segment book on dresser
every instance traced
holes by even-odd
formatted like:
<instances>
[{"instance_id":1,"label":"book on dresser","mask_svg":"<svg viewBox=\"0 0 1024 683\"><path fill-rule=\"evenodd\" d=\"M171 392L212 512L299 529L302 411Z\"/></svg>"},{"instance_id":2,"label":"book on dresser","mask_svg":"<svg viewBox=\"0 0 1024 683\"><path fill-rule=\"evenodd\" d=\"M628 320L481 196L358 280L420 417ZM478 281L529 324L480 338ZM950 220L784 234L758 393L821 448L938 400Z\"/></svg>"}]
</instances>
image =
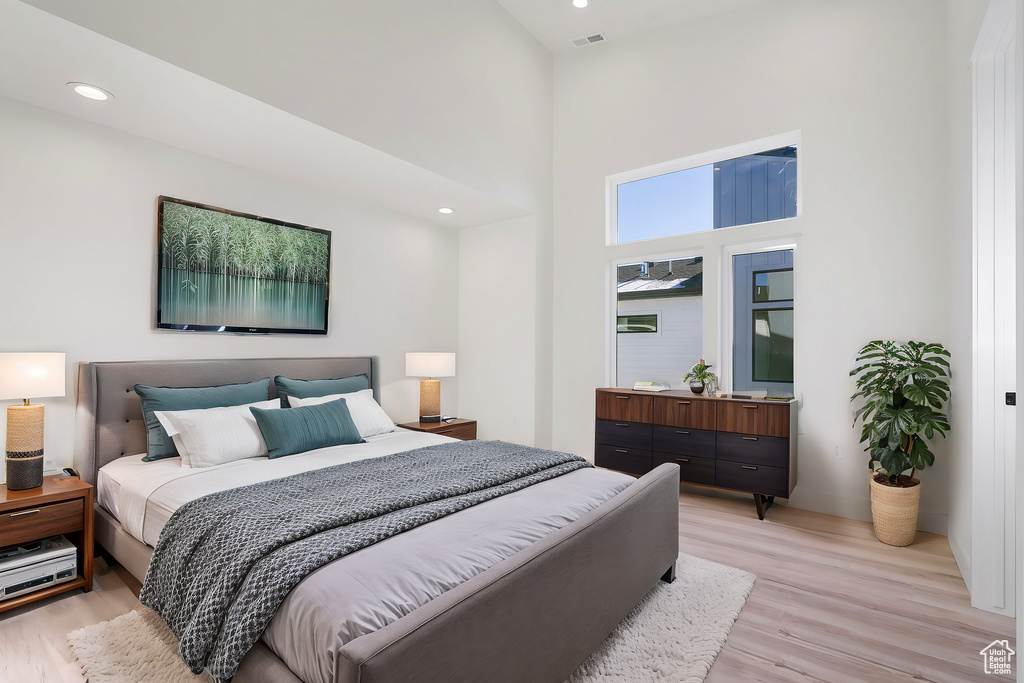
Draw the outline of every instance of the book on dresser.
<instances>
[{"instance_id":1,"label":"book on dresser","mask_svg":"<svg viewBox=\"0 0 1024 683\"><path fill-rule=\"evenodd\" d=\"M663 463L677 463L680 468L680 480L688 483L730 489L753 494L760 519L776 497L789 498L797 482L796 441L797 404L795 400L767 400L735 395L703 396L684 391L666 391L655 393L614 388L600 388L596 394L595 465L640 476Z\"/></svg>"}]
</instances>

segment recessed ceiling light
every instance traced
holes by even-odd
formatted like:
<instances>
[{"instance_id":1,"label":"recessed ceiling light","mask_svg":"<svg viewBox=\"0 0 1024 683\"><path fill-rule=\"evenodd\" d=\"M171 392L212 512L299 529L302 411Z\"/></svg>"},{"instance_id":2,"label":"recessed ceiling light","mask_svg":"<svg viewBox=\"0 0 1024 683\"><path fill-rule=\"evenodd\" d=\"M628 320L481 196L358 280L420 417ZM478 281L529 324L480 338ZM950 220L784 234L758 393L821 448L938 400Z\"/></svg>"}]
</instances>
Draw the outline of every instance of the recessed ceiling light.
<instances>
[{"instance_id":1,"label":"recessed ceiling light","mask_svg":"<svg viewBox=\"0 0 1024 683\"><path fill-rule=\"evenodd\" d=\"M588 0L573 0L572 4L576 7L579 8L584 8L588 6Z\"/></svg>"},{"instance_id":2,"label":"recessed ceiling light","mask_svg":"<svg viewBox=\"0 0 1024 683\"><path fill-rule=\"evenodd\" d=\"M444 214L451 214L455 212L455 210L451 208L447 207L443 207L438 209L438 212Z\"/></svg>"},{"instance_id":3,"label":"recessed ceiling light","mask_svg":"<svg viewBox=\"0 0 1024 683\"><path fill-rule=\"evenodd\" d=\"M91 99L101 101L114 98L112 94L96 86L84 83L76 82L68 82L66 86L73 88L75 92L82 96Z\"/></svg>"}]
</instances>

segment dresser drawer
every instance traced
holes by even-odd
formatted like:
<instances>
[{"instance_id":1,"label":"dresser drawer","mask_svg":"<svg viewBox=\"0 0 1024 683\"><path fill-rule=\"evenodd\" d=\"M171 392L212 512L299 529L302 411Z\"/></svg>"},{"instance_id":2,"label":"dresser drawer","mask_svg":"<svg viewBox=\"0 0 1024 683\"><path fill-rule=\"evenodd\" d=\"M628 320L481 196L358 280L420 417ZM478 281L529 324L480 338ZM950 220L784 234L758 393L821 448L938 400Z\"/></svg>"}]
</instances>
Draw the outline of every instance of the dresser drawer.
<instances>
[{"instance_id":1,"label":"dresser drawer","mask_svg":"<svg viewBox=\"0 0 1024 683\"><path fill-rule=\"evenodd\" d=\"M652 458L654 467L667 463L674 463L680 466L680 480L696 484L715 485L715 459L654 452Z\"/></svg>"},{"instance_id":2,"label":"dresser drawer","mask_svg":"<svg viewBox=\"0 0 1024 683\"><path fill-rule=\"evenodd\" d=\"M655 397L654 421L664 425L695 429L712 430L716 429L716 406L714 400L664 396Z\"/></svg>"},{"instance_id":3,"label":"dresser drawer","mask_svg":"<svg viewBox=\"0 0 1024 683\"><path fill-rule=\"evenodd\" d=\"M475 421L474 422L447 426L431 431L431 433L442 435L461 440L476 440L477 425Z\"/></svg>"},{"instance_id":4,"label":"dresser drawer","mask_svg":"<svg viewBox=\"0 0 1024 683\"><path fill-rule=\"evenodd\" d=\"M596 423L596 443L650 451L652 446L652 425L643 423L607 420L598 419Z\"/></svg>"},{"instance_id":5,"label":"dresser drawer","mask_svg":"<svg viewBox=\"0 0 1024 683\"><path fill-rule=\"evenodd\" d=\"M598 444L595 449L595 462L597 466L629 473L640 475L647 473L652 469L652 456L649 450L625 448L602 444Z\"/></svg>"},{"instance_id":6,"label":"dresser drawer","mask_svg":"<svg viewBox=\"0 0 1024 683\"><path fill-rule=\"evenodd\" d=\"M714 459L716 448L716 433L712 431L655 425L653 429L653 451L674 454L687 455Z\"/></svg>"},{"instance_id":7,"label":"dresser drawer","mask_svg":"<svg viewBox=\"0 0 1024 683\"><path fill-rule=\"evenodd\" d=\"M787 470L783 468L760 465L751 465L726 461L719 459L716 463L716 486L771 496L785 497L789 496Z\"/></svg>"},{"instance_id":8,"label":"dresser drawer","mask_svg":"<svg viewBox=\"0 0 1024 683\"><path fill-rule=\"evenodd\" d=\"M788 467L789 457L789 440L784 438L722 432L717 435L717 458L725 460L756 465L765 465L779 467Z\"/></svg>"},{"instance_id":9,"label":"dresser drawer","mask_svg":"<svg viewBox=\"0 0 1024 683\"><path fill-rule=\"evenodd\" d=\"M84 521L84 504L82 498L64 502L45 505L33 506L0 514L0 546L15 545L56 535L82 530Z\"/></svg>"},{"instance_id":10,"label":"dresser drawer","mask_svg":"<svg viewBox=\"0 0 1024 683\"><path fill-rule=\"evenodd\" d=\"M602 391L598 391L596 397L596 417L600 419L647 423L652 423L652 413L653 397L649 395L641 395L630 393L614 393Z\"/></svg>"},{"instance_id":11,"label":"dresser drawer","mask_svg":"<svg viewBox=\"0 0 1024 683\"><path fill-rule=\"evenodd\" d=\"M738 401L727 401L719 404L717 411L717 430L721 432L731 432L751 435L789 437L789 416L790 406L786 404L773 405L775 404Z\"/></svg>"}]
</instances>

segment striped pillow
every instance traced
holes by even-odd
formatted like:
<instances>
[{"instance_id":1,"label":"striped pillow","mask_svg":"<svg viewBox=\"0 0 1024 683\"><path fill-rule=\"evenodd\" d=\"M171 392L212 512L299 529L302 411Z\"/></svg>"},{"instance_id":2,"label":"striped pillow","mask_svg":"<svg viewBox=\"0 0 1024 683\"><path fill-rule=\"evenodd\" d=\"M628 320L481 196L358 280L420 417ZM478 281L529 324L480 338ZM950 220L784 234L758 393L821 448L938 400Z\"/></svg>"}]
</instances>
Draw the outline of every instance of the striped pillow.
<instances>
[{"instance_id":1,"label":"striped pillow","mask_svg":"<svg viewBox=\"0 0 1024 683\"><path fill-rule=\"evenodd\" d=\"M286 410L266 410L255 407L250 408L265 442L271 459L330 446L359 443L363 442L348 410L345 399L333 401L317 405L291 408Z\"/></svg>"}]
</instances>

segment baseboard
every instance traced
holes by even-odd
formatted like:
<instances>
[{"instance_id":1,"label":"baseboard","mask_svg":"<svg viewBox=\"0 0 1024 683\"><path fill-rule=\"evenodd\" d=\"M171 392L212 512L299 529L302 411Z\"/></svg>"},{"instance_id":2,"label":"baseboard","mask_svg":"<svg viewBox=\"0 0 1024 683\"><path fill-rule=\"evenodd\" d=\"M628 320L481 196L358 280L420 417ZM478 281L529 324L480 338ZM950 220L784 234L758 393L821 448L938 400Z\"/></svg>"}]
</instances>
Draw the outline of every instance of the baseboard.
<instances>
[{"instance_id":1,"label":"baseboard","mask_svg":"<svg viewBox=\"0 0 1024 683\"><path fill-rule=\"evenodd\" d=\"M969 550L965 549L959 537L951 534L947 537L951 550L968 592L970 594L972 585L971 576L971 558Z\"/></svg>"}]
</instances>

